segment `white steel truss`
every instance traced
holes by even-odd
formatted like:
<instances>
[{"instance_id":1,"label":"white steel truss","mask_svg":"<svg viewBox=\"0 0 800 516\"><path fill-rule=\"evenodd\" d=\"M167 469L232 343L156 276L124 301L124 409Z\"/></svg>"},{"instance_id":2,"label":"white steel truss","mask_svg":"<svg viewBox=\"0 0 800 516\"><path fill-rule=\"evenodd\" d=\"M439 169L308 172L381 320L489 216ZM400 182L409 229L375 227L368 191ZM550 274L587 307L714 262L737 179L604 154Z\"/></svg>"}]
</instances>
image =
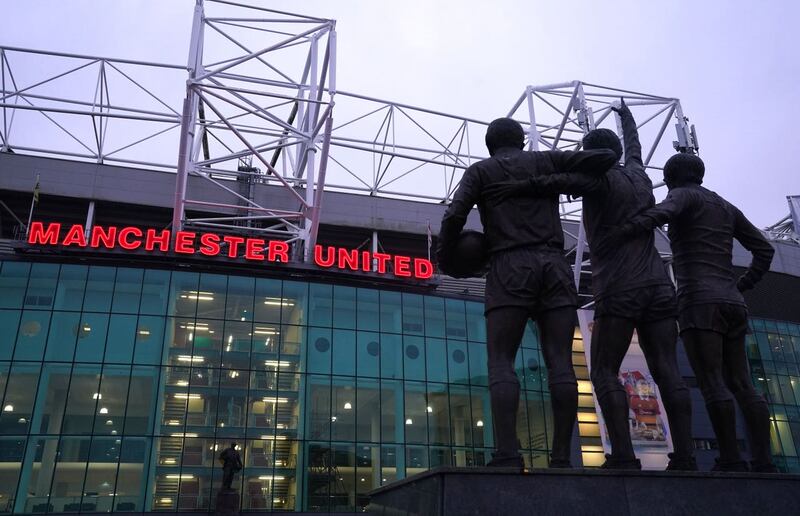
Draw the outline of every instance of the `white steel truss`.
<instances>
[{"instance_id":1,"label":"white steel truss","mask_svg":"<svg viewBox=\"0 0 800 516\"><path fill-rule=\"evenodd\" d=\"M44 154L130 166L176 171L173 228L204 227L226 232L257 233L295 243L295 256L306 259L316 239L324 189L442 204L449 201L468 165L487 156L483 142L487 121L336 90L336 21L253 7L224 0L196 0L188 62L183 66L5 47L0 47L0 79L2 83L0 149ZM583 135L594 127L607 126L619 131L609 105L623 95L639 123L645 163L654 174L674 149L697 152L697 141L677 99L571 81L567 83L526 88L506 114L523 123L531 149L578 149ZM577 279L586 268L583 234L574 236ZM563 198L562 213L565 220L581 221L580 204ZM264 202L266 186L278 186L284 189L284 204ZM194 176L214 188L187 192L187 178ZM204 199L199 191L223 191L231 202L219 203L220 196ZM664 136L669 125L674 123L678 139L671 145ZM213 8L226 8L225 16L214 16ZM286 209L286 197L297 207Z\"/></svg>"}]
</instances>

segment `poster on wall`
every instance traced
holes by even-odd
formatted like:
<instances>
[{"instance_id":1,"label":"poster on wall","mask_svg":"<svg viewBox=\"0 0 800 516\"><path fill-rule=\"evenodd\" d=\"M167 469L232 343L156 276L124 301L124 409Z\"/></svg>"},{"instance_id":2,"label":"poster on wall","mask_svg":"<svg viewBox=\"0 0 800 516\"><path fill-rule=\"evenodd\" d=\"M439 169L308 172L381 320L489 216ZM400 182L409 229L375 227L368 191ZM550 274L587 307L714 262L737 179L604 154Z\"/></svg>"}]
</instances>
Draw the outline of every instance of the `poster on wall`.
<instances>
[{"instance_id":1,"label":"poster on wall","mask_svg":"<svg viewBox=\"0 0 800 516\"><path fill-rule=\"evenodd\" d=\"M661 396L650 372L638 341L638 335L634 332L631 344L620 368L619 378L628 395L629 409L629 425L633 447L636 455L640 459L643 469L664 470L668 462L668 455L673 449L669 427ZM593 327L593 310L578 310L579 323L582 335L587 364L591 370L591 334ZM603 449L606 454L611 453L611 445L598 402L593 389L592 394L598 418Z\"/></svg>"}]
</instances>

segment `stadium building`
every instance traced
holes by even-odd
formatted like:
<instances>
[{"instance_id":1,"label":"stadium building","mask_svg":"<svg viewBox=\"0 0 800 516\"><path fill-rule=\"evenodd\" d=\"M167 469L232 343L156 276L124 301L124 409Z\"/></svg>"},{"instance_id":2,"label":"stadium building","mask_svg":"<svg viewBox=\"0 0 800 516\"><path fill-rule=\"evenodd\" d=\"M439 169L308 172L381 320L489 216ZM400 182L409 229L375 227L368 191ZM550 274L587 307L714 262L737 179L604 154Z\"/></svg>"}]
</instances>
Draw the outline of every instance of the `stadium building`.
<instances>
[{"instance_id":1,"label":"stadium building","mask_svg":"<svg viewBox=\"0 0 800 516\"><path fill-rule=\"evenodd\" d=\"M487 380L482 278L458 280L437 274L429 257L441 216L464 168L483 155L484 122L335 90L335 22L256 9L249 23L260 28L282 16L297 34L277 31L281 39L267 50L208 59L209 31L232 19L209 16L198 1L188 67L0 47L4 83L0 185L0 513L211 511L223 475L217 457L223 448L237 442L245 466L235 479L244 511L356 511L365 506L371 489L439 465L478 466L489 461L493 440ZM776 252L770 273L747 298L752 318L748 349L754 380L771 404L773 453L781 471L800 473L800 244L788 218L783 231L770 231ZM574 148L582 133L612 119L606 98L624 93L639 110L648 163L674 151L660 149L666 126L676 123L676 149L696 152L696 137L676 100L575 82L527 89L508 113L525 124L531 148ZM536 328L529 324L516 362L523 390L517 431L528 467L546 467L551 428L550 402ZM588 379L583 329L575 327L574 360L579 379L580 405L573 464L592 468L603 461L602 427ZM584 309L591 309L590 270L578 207L565 198L563 226ZM680 369L692 389L695 445L700 469L710 469L716 445L693 374L681 349ZM300 41L309 46L304 73L266 78L236 66L279 67L269 54ZM65 76L53 61L96 72L95 98L83 101L74 89L60 96L43 89ZM668 450L669 433L655 403L648 417L632 414L632 426L643 443L653 442L654 465ZM179 73L190 78L187 89L169 100L131 71ZM129 103L107 94L117 71L164 105L157 109L136 104L135 86L118 84ZM22 62L53 68L52 79L25 81L8 73ZM539 102L569 102L550 124ZM631 393L646 406L658 393L633 387ZM114 140L114 123L124 123L130 141ZM135 124L167 124L151 133L131 131ZM749 254L737 246L734 265L747 267ZM656 242L669 264L669 243L660 231ZM376 115L378 132L358 125ZM68 125L77 120L96 121L79 130ZM346 171L368 179L348 182ZM632 382L647 383L646 370ZM476 215L467 226L480 230ZM154 144L165 133L174 139ZM738 433L746 451L744 427Z\"/></svg>"}]
</instances>

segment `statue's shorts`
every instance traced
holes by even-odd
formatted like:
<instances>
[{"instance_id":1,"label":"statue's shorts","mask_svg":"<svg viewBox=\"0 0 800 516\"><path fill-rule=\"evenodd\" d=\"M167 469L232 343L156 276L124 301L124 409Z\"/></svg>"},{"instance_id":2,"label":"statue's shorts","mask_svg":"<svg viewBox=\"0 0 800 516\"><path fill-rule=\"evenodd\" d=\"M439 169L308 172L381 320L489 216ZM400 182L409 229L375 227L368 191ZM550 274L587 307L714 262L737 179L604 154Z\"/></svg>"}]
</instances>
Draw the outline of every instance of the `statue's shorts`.
<instances>
[{"instance_id":1,"label":"statue's shorts","mask_svg":"<svg viewBox=\"0 0 800 516\"><path fill-rule=\"evenodd\" d=\"M745 306L726 303L708 303L704 304L691 305L681 309L678 319L679 327L681 333L688 330L695 329L711 331L721 334L727 339L733 339L738 338L747 333L747 310Z\"/></svg>"},{"instance_id":2,"label":"statue's shorts","mask_svg":"<svg viewBox=\"0 0 800 516\"><path fill-rule=\"evenodd\" d=\"M577 294L568 260L563 255L563 250L547 247L525 248L514 249L493 254L490 259L490 270L486 280L485 309L486 313L495 308L513 306L527 308L532 315L554 309L565 307L575 307L577 303Z\"/></svg>"},{"instance_id":3,"label":"statue's shorts","mask_svg":"<svg viewBox=\"0 0 800 516\"><path fill-rule=\"evenodd\" d=\"M594 318L598 319L605 316L609 316L630 319L640 323L648 323L670 318L675 319L678 314L677 300L674 288L670 285L655 285L625 291L602 297L596 300Z\"/></svg>"}]
</instances>

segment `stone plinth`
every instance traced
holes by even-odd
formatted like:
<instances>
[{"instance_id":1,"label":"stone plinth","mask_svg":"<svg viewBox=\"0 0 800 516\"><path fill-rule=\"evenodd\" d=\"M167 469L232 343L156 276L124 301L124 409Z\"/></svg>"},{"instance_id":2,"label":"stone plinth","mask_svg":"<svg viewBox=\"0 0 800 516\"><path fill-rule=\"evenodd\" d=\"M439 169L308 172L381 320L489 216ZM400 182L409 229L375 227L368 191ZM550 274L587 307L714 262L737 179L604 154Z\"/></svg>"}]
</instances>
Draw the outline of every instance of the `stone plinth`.
<instances>
[{"instance_id":1,"label":"stone plinth","mask_svg":"<svg viewBox=\"0 0 800 516\"><path fill-rule=\"evenodd\" d=\"M239 503L240 499L238 491L231 489L223 489L218 492L216 499L215 510L215 515L233 515L239 513Z\"/></svg>"},{"instance_id":2,"label":"stone plinth","mask_svg":"<svg viewBox=\"0 0 800 516\"><path fill-rule=\"evenodd\" d=\"M722 514L728 515L797 514L800 507L800 475L691 472L693 473L588 470L555 470L539 469L521 474L515 471L490 468L455 468L445 467L431 470L376 489L370 493L369 514L388 516L451 516L526 515L530 514L635 516L644 515L699 515Z\"/></svg>"}]
</instances>

